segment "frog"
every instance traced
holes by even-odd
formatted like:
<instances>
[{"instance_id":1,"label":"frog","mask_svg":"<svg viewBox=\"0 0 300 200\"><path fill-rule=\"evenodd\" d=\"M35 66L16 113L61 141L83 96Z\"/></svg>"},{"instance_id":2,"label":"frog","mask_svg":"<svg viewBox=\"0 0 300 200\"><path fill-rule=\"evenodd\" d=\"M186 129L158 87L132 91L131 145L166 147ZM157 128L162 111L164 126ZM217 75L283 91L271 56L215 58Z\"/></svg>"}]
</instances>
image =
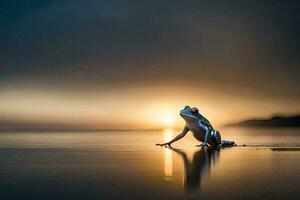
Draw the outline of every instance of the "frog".
<instances>
[{"instance_id":1,"label":"frog","mask_svg":"<svg viewBox=\"0 0 300 200\"><path fill-rule=\"evenodd\" d=\"M167 146L165 145L171 146L171 144L181 139L190 131L193 135L195 139L201 142L201 144L196 146L198 146L202 148L207 148L218 149L222 147L226 147L235 146L235 142L233 141L222 140L221 135L219 131L214 129L209 120L201 114L200 113L197 107L191 107L187 105L180 111L179 115L185 120L185 125L183 129L178 135L168 142L155 144L161 146Z\"/></svg>"}]
</instances>

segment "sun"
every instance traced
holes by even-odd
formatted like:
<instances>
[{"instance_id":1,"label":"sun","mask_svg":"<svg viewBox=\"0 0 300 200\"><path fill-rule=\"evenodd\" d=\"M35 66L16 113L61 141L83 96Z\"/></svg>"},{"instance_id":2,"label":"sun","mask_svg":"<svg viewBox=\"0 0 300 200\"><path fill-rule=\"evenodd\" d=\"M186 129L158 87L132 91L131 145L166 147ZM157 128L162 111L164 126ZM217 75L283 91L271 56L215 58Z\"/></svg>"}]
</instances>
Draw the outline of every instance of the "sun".
<instances>
[{"instance_id":1,"label":"sun","mask_svg":"<svg viewBox=\"0 0 300 200\"><path fill-rule=\"evenodd\" d=\"M152 121L154 125L158 126L156 127L167 128L174 128L178 122L178 109L176 105L169 104L165 103L160 103L158 104L154 104L149 107L149 113Z\"/></svg>"},{"instance_id":2,"label":"sun","mask_svg":"<svg viewBox=\"0 0 300 200\"><path fill-rule=\"evenodd\" d=\"M164 116L162 117L162 121L164 125L164 126L169 127L174 125L176 120L175 119L174 117L168 116Z\"/></svg>"},{"instance_id":3,"label":"sun","mask_svg":"<svg viewBox=\"0 0 300 200\"><path fill-rule=\"evenodd\" d=\"M170 112L165 112L165 111L163 112L158 112L153 115L156 123L166 128L170 128L174 126L176 123L176 116Z\"/></svg>"}]
</instances>

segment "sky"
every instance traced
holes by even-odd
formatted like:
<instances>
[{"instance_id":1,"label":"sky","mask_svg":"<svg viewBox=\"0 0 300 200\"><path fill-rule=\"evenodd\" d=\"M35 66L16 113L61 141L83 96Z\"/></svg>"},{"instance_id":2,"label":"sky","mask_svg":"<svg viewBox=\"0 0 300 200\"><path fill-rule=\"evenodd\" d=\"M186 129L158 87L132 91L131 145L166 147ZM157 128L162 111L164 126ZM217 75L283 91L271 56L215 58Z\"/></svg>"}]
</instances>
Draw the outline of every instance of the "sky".
<instances>
[{"instance_id":1,"label":"sky","mask_svg":"<svg viewBox=\"0 0 300 200\"><path fill-rule=\"evenodd\" d=\"M292 115L300 112L300 86L298 82L300 77L300 4L296 1L254 1L225 1L207 0L173 1L119 0L102 1L98 0L31 0L9 0L0 2L0 126L12 128L22 126L51 128L138 129L148 129L169 126L181 127L184 122L177 113L186 105L195 106L216 126L254 117L263 118L278 114Z\"/></svg>"}]
</instances>

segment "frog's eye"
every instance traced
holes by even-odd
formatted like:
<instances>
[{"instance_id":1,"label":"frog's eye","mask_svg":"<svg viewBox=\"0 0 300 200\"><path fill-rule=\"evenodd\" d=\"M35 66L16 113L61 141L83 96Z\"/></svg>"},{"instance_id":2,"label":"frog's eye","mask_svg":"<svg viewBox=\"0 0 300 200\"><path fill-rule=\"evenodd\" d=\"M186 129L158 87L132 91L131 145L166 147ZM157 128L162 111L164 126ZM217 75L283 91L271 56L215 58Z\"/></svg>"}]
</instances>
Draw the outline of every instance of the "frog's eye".
<instances>
[{"instance_id":1,"label":"frog's eye","mask_svg":"<svg viewBox=\"0 0 300 200\"><path fill-rule=\"evenodd\" d=\"M193 113L199 113L199 110L195 107L191 109Z\"/></svg>"},{"instance_id":2,"label":"frog's eye","mask_svg":"<svg viewBox=\"0 0 300 200\"><path fill-rule=\"evenodd\" d=\"M190 106L187 105L183 108L186 109L190 109Z\"/></svg>"}]
</instances>

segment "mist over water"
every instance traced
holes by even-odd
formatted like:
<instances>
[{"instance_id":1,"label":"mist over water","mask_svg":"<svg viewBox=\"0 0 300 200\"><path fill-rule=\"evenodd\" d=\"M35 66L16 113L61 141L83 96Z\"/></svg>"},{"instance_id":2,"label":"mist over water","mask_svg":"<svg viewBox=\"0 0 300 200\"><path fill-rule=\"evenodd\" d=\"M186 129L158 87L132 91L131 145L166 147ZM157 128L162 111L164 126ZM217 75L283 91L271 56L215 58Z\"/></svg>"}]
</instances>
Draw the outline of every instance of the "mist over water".
<instances>
[{"instance_id":1,"label":"mist over water","mask_svg":"<svg viewBox=\"0 0 300 200\"><path fill-rule=\"evenodd\" d=\"M240 144L246 144L252 147L236 147L224 149L218 151L202 150L194 146L199 143L189 134L179 142L174 144L172 149L157 147L155 143L170 139L177 133L170 129L162 131L114 131L92 132L9 132L0 134L0 196L4 199L123 199L127 198L142 199L197 199L201 198L218 199L277 199L284 198L299 199L299 176L300 150L300 129L244 129L232 128L230 129L221 129L223 139L233 140ZM294 147L287 151L274 151L270 147Z\"/></svg>"}]
</instances>

